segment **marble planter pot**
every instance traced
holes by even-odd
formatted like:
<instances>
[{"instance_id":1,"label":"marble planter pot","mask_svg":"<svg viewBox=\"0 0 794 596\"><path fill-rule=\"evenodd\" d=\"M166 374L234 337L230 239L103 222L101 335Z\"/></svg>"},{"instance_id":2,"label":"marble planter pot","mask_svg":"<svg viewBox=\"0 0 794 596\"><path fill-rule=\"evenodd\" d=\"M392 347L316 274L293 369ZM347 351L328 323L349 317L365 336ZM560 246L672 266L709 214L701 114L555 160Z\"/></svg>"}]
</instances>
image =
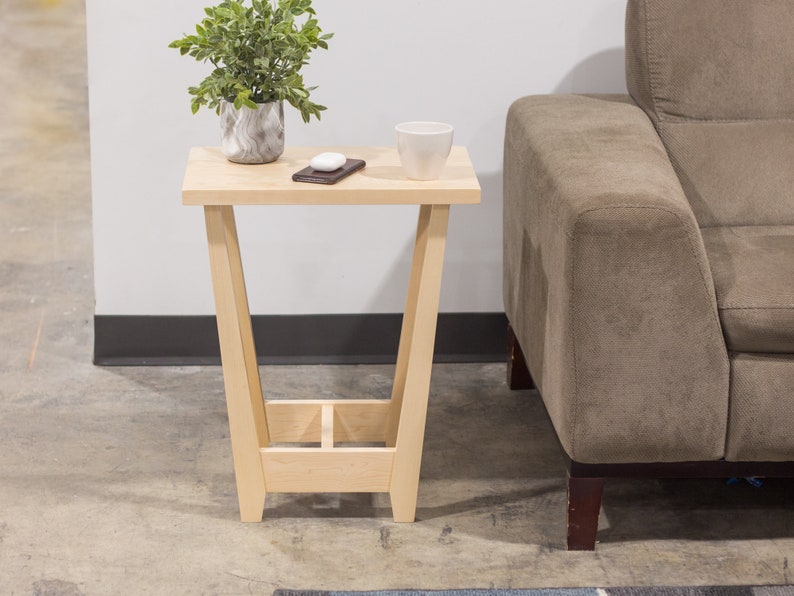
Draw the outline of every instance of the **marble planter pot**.
<instances>
[{"instance_id":1,"label":"marble planter pot","mask_svg":"<svg viewBox=\"0 0 794 596\"><path fill-rule=\"evenodd\" d=\"M222 141L222 153L229 160L237 163L254 164L268 163L277 160L284 150L284 124L283 101L258 104L257 110L243 106L239 111L229 101L221 101L220 121Z\"/></svg>"}]
</instances>

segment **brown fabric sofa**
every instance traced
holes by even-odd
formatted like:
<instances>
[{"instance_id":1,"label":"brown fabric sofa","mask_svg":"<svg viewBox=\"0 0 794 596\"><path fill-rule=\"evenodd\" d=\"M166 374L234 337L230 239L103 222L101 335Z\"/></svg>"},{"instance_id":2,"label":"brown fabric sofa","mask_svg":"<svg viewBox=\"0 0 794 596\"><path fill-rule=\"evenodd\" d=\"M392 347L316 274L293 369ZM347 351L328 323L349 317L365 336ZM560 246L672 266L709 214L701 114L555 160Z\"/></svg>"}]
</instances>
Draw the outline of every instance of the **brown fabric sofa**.
<instances>
[{"instance_id":1,"label":"brown fabric sofa","mask_svg":"<svg viewBox=\"0 0 794 596\"><path fill-rule=\"evenodd\" d=\"M515 388L536 384L570 464L568 546L580 550L594 547L603 478L628 475L667 476L794 476L794 34L794 8L789 0L628 0L626 22L626 71L629 96L536 96L516 100L507 116L504 175L504 302L511 329L510 383Z\"/></svg>"}]
</instances>

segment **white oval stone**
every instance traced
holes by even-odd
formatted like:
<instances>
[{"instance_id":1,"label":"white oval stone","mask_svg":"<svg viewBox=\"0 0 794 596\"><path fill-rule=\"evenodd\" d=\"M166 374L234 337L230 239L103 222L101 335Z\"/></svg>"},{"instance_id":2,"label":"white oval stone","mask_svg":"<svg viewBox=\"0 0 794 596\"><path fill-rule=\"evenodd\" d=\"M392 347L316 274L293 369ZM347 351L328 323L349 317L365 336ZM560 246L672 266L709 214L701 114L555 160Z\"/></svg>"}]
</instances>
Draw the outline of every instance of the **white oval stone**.
<instances>
[{"instance_id":1,"label":"white oval stone","mask_svg":"<svg viewBox=\"0 0 794 596\"><path fill-rule=\"evenodd\" d=\"M330 152L325 152L315 156L310 162L310 166L315 170L329 172L339 169L346 163L346 156L340 153Z\"/></svg>"}]
</instances>

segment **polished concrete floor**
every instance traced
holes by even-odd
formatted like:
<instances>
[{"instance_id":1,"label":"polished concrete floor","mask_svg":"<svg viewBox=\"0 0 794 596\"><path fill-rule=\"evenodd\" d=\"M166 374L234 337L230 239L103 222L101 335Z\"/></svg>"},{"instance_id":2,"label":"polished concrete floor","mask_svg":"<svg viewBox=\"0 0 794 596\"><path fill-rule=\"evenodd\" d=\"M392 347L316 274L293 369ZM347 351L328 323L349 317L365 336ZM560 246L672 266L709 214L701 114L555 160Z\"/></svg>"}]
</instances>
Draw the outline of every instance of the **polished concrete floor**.
<instances>
[{"instance_id":1,"label":"polished concrete floor","mask_svg":"<svg viewBox=\"0 0 794 596\"><path fill-rule=\"evenodd\" d=\"M218 367L100 368L92 366L92 265L84 8L78 0L5 0L0 18L5 58L0 64L0 84L4 91L0 122L0 465L0 594L269 594L277 587L327 589L440 588L790 583L794 556L794 483L769 480L762 489L716 481L613 481L606 486L600 543L595 553L564 552L565 476L552 431L535 392L510 392L504 384L504 367L495 363L435 366L416 524L394 524L385 495L269 495L263 524L243 524L238 521L221 375ZM388 396L391 370L388 366L274 367L261 371L268 396L335 395Z\"/></svg>"}]
</instances>

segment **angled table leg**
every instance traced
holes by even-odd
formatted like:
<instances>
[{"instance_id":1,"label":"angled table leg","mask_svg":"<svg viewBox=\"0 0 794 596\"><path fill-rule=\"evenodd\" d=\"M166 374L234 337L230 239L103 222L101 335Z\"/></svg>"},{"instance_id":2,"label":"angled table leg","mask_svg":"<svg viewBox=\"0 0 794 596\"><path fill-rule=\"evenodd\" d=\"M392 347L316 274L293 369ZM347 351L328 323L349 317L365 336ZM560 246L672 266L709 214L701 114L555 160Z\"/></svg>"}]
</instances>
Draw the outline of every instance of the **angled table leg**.
<instances>
[{"instance_id":1,"label":"angled table leg","mask_svg":"<svg viewBox=\"0 0 794 596\"><path fill-rule=\"evenodd\" d=\"M386 435L386 445L395 447L395 456L390 491L394 520L398 522L413 522L415 515L431 373L449 211L450 205L422 205L420 210L406 305L403 321Z\"/></svg>"},{"instance_id":2,"label":"angled table leg","mask_svg":"<svg viewBox=\"0 0 794 596\"><path fill-rule=\"evenodd\" d=\"M244 280L233 208L229 206L205 206L205 217L218 326L224 382L241 519L245 522L256 522L262 520L265 494L265 484L259 449L269 444L264 404L251 327L250 315Z\"/></svg>"}]
</instances>

